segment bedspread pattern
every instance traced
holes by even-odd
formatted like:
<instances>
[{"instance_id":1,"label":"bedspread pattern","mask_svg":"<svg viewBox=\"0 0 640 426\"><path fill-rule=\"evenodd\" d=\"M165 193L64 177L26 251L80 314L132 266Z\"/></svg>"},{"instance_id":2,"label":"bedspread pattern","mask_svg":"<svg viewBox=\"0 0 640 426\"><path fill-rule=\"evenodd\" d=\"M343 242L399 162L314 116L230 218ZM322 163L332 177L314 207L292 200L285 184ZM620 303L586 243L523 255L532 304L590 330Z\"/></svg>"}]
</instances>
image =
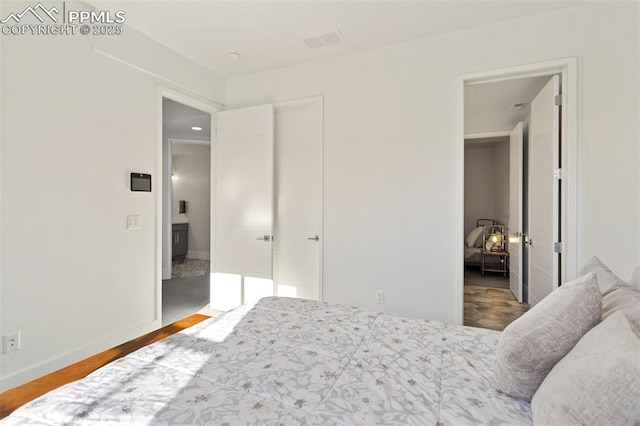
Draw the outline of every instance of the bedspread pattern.
<instances>
[{"instance_id":1,"label":"bedspread pattern","mask_svg":"<svg viewBox=\"0 0 640 426\"><path fill-rule=\"evenodd\" d=\"M404 318L320 302L286 298L266 298L252 306L242 306L218 318L209 320L140 350L112 363L81 380L62 387L26 405L4 420L2 425L88 425L117 423L135 425L246 424L389 425L531 424L530 405L499 393L493 389L491 382L498 332L448 325L438 322Z\"/></svg>"}]
</instances>

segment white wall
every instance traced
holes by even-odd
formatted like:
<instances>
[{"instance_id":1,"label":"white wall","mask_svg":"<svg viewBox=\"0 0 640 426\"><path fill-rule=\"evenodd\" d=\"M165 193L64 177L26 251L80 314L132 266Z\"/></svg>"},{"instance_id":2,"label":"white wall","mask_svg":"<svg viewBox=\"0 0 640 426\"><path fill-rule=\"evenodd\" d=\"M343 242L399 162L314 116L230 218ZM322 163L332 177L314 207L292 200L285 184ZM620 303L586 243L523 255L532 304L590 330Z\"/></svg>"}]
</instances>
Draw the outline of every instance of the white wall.
<instances>
[{"instance_id":1,"label":"white wall","mask_svg":"<svg viewBox=\"0 0 640 426\"><path fill-rule=\"evenodd\" d=\"M413 316L452 321L456 318L456 277L462 267L454 262L462 244L455 238L457 202L455 193L461 140L456 140L460 74L576 56L578 60L579 179L578 220L579 234L578 261L582 263L594 252L622 276L628 276L639 258L639 204L638 153L638 5L634 3L587 2L574 8L438 36L356 54L229 79L227 83L227 103L231 108L321 94L325 96L324 300L341 302ZM386 305L375 305L376 289L386 290Z\"/></svg>"},{"instance_id":2,"label":"white wall","mask_svg":"<svg viewBox=\"0 0 640 426\"><path fill-rule=\"evenodd\" d=\"M180 154L173 154L173 173L175 177L173 181L173 216L179 216L178 201L184 199L187 203L187 210L186 215L189 220L189 251L188 258L209 259L210 241L210 207L211 193L210 189L211 183L211 150L210 146L191 144L180 144Z\"/></svg>"},{"instance_id":3,"label":"white wall","mask_svg":"<svg viewBox=\"0 0 640 426\"><path fill-rule=\"evenodd\" d=\"M509 144L506 140L505 142L496 143L494 147L494 194L493 217L500 223L506 225L509 223L509 165L510 161L509 148Z\"/></svg>"},{"instance_id":4,"label":"white wall","mask_svg":"<svg viewBox=\"0 0 640 426\"><path fill-rule=\"evenodd\" d=\"M507 141L492 143L465 143L464 184L464 233L465 237L475 227L479 218L493 219L502 224L507 224L509 217L509 145Z\"/></svg>"},{"instance_id":5,"label":"white wall","mask_svg":"<svg viewBox=\"0 0 640 426\"><path fill-rule=\"evenodd\" d=\"M3 335L20 329L22 335L22 349L0 357L0 389L4 390L161 326L156 314L156 208L160 193L161 172L158 167L158 84L169 85L177 90L187 87L203 96L224 100L224 83L194 64L140 36L119 36L110 41L146 57L144 67L153 66L155 72L168 76L169 80L130 67L92 50L92 37L77 36L2 36L1 67L2 112L1 147L1 283L0 328ZM134 193L129 191L129 172L152 173L154 192ZM126 215L142 215L142 229L126 230ZM2 17L9 13L10 4L2 2Z\"/></svg>"},{"instance_id":6,"label":"white wall","mask_svg":"<svg viewBox=\"0 0 640 426\"><path fill-rule=\"evenodd\" d=\"M582 120L583 126L579 141L581 148L579 170L581 180L579 229L583 235L581 259L585 262L594 252L621 277L628 280L634 265L640 265L640 213L640 169L639 165L640 143L639 79L640 73L639 55L640 35L638 25L640 4L636 2L613 5L607 2L595 2L587 5L593 13L586 16L583 25L585 29L583 34L585 46L580 65L581 79Z\"/></svg>"},{"instance_id":7,"label":"white wall","mask_svg":"<svg viewBox=\"0 0 640 426\"><path fill-rule=\"evenodd\" d=\"M467 144L464 151L465 155L464 162L464 183L465 187L464 200L464 234L465 236L476 227L477 219L495 219L494 213L495 195L495 162L494 158L495 144Z\"/></svg>"}]
</instances>

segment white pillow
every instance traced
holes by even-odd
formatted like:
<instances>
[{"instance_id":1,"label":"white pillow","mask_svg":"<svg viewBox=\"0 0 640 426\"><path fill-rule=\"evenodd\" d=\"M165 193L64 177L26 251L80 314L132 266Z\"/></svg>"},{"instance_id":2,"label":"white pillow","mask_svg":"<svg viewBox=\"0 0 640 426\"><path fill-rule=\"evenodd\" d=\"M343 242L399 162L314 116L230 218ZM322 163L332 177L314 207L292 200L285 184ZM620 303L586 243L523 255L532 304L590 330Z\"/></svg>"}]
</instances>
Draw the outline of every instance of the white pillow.
<instances>
[{"instance_id":1,"label":"white pillow","mask_svg":"<svg viewBox=\"0 0 640 426\"><path fill-rule=\"evenodd\" d=\"M640 417L640 343L622 312L616 312L587 333L563 359L558 362L542 383L535 394L531 405L534 424L541 426L572 425L637 425Z\"/></svg>"},{"instance_id":2,"label":"white pillow","mask_svg":"<svg viewBox=\"0 0 640 426\"><path fill-rule=\"evenodd\" d=\"M466 242L467 247L476 247L476 246L481 238L483 230L483 226L478 226L470 232L469 233L465 239L465 244Z\"/></svg>"},{"instance_id":3,"label":"white pillow","mask_svg":"<svg viewBox=\"0 0 640 426\"><path fill-rule=\"evenodd\" d=\"M600 322L602 314L602 298L595 273L590 273L553 291L526 313L506 327L500 336L496 353L496 362L494 372L494 384L497 390L516 398L530 400L551 369L557 364L590 329Z\"/></svg>"},{"instance_id":4,"label":"white pillow","mask_svg":"<svg viewBox=\"0 0 640 426\"><path fill-rule=\"evenodd\" d=\"M629 284L625 282L615 275L597 256L593 256L583 267L578 276L583 276L591 272L596 272L598 282L602 294L605 295L619 288L629 287Z\"/></svg>"}]
</instances>

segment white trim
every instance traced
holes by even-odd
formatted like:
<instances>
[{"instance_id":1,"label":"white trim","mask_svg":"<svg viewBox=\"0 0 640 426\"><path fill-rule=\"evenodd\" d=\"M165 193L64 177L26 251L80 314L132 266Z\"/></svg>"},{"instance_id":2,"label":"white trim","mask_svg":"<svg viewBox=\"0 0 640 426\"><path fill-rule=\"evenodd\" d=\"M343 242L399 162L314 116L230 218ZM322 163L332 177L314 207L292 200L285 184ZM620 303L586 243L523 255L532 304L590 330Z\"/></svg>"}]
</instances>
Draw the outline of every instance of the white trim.
<instances>
[{"instance_id":1,"label":"white trim","mask_svg":"<svg viewBox=\"0 0 640 426\"><path fill-rule=\"evenodd\" d=\"M210 252L208 251L201 251L189 250L187 254L187 258L189 259L206 260L210 260Z\"/></svg>"},{"instance_id":2,"label":"white trim","mask_svg":"<svg viewBox=\"0 0 640 426\"><path fill-rule=\"evenodd\" d=\"M211 126L212 132L211 136L212 156L214 151L215 131L215 113L220 110L220 104L214 103L203 102L190 96L170 88L158 84L157 95L157 111L156 115L157 119L157 168L159 176L156 195L156 239L155 243L156 255L156 295L155 318L159 325L161 324L162 314L162 282L163 272L162 261L163 229L165 226L170 233L172 222L172 217L165 218L163 214L164 187L163 158L163 116L162 112L163 108L163 98L167 98L180 103L210 114ZM214 241L214 228L210 227L211 241ZM170 150L172 143L168 144ZM214 182L212 177L212 188ZM214 204L212 199L212 209ZM211 212L213 218L213 209Z\"/></svg>"},{"instance_id":3,"label":"white trim","mask_svg":"<svg viewBox=\"0 0 640 426\"><path fill-rule=\"evenodd\" d=\"M464 135L464 139L482 139L487 138L506 137L510 136L510 131L498 131L496 132L490 132L478 133L466 134Z\"/></svg>"},{"instance_id":4,"label":"white trim","mask_svg":"<svg viewBox=\"0 0 640 426\"><path fill-rule=\"evenodd\" d=\"M566 59L566 69L561 75L562 99L562 123L568 124L562 127L562 166L564 175L562 188L563 198L561 202L563 207L562 228L562 234L563 246L568 249L563 250L563 282L571 281L577 277L578 269L578 259L582 258L581 248L578 232L579 227L578 202L578 166L579 162L578 153L578 64L576 57ZM575 219L569 222L569 218Z\"/></svg>"},{"instance_id":5,"label":"white trim","mask_svg":"<svg viewBox=\"0 0 640 426\"><path fill-rule=\"evenodd\" d=\"M455 279L454 324L463 325L464 321L464 248L462 243L464 239L464 130L465 126L464 121L464 92L465 80L464 76L459 76L456 80L456 109L456 138L454 158L455 158L455 197L454 240L457 244L454 244Z\"/></svg>"},{"instance_id":6,"label":"white trim","mask_svg":"<svg viewBox=\"0 0 640 426\"><path fill-rule=\"evenodd\" d=\"M113 60L152 77L157 80L167 83L184 92L189 93L193 100L197 99L201 102L205 103L218 109L219 110L224 108L224 104L208 98L185 86L147 69L141 67L123 59L113 55L93 45L92 47L93 51Z\"/></svg>"},{"instance_id":7,"label":"white trim","mask_svg":"<svg viewBox=\"0 0 640 426\"><path fill-rule=\"evenodd\" d=\"M90 343L78 349L59 355L35 365L31 365L19 371L10 374L2 378L0 382L0 393L36 379L94 355L150 332L158 329L162 326L161 321L156 319L150 322L131 329L111 337Z\"/></svg>"},{"instance_id":8,"label":"white trim","mask_svg":"<svg viewBox=\"0 0 640 426\"><path fill-rule=\"evenodd\" d=\"M578 222L578 188L577 184L578 152L578 128L577 61L576 57L572 57L549 61L459 75L456 81L456 124L456 185L456 220L455 241L463 241L464 234L464 85L476 84L547 75L560 74L562 79L562 168L566 170L563 186L561 202L563 214L562 219L562 235L563 245L562 266L563 282L573 279L577 274L577 260L581 255L579 251ZM456 272L455 324L463 324L464 312L464 253L461 243L455 250Z\"/></svg>"},{"instance_id":9,"label":"white trim","mask_svg":"<svg viewBox=\"0 0 640 426\"><path fill-rule=\"evenodd\" d=\"M522 78L531 77L536 77L563 73L572 63L575 67L576 62L576 58L567 58L535 63L503 68L494 70L488 70L466 74L462 76L465 85L474 84L495 82Z\"/></svg>"},{"instance_id":10,"label":"white trim","mask_svg":"<svg viewBox=\"0 0 640 426\"><path fill-rule=\"evenodd\" d=\"M170 265L167 267L162 269L162 274L161 279L163 280L172 278L172 266Z\"/></svg>"}]
</instances>

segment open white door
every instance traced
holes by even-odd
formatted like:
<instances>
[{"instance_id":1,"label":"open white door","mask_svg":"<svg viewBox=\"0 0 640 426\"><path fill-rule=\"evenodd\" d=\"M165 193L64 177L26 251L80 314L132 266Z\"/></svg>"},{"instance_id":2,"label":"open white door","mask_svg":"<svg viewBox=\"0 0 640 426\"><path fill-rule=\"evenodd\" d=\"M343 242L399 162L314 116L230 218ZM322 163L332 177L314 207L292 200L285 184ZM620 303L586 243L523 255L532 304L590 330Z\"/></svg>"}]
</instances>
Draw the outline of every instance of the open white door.
<instances>
[{"instance_id":1,"label":"open white door","mask_svg":"<svg viewBox=\"0 0 640 426\"><path fill-rule=\"evenodd\" d=\"M559 188L556 171L559 167L560 129L560 119L559 108L556 104L556 97L560 92L559 76L553 76L532 102L531 111L529 154L529 288L529 303L533 306L558 287L559 256L554 249L554 243L559 242Z\"/></svg>"},{"instance_id":2,"label":"open white door","mask_svg":"<svg viewBox=\"0 0 640 426\"><path fill-rule=\"evenodd\" d=\"M508 246L509 250L509 276L510 288L516 299L521 303L523 302L522 249L522 229L523 197L523 123L519 122L510 134L509 199L509 213L508 234L509 242Z\"/></svg>"},{"instance_id":3,"label":"open white door","mask_svg":"<svg viewBox=\"0 0 640 426\"><path fill-rule=\"evenodd\" d=\"M264 105L217 113L217 134L215 172L211 174L215 181L215 207L214 211L215 239L211 279L211 309L226 311L246 302L273 295L272 266L274 121L273 105Z\"/></svg>"}]
</instances>

